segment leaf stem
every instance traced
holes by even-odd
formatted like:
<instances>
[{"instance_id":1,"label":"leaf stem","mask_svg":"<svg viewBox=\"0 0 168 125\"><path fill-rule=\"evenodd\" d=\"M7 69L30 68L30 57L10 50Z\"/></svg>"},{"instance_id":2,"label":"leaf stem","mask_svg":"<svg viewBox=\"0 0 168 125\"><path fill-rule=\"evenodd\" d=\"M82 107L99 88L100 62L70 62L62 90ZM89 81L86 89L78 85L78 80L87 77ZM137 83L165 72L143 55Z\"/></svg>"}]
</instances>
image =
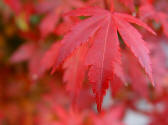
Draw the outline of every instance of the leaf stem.
<instances>
[{"instance_id":1,"label":"leaf stem","mask_svg":"<svg viewBox=\"0 0 168 125\"><path fill-rule=\"evenodd\" d=\"M109 8L107 0L102 0L104 1L104 5L105 9L109 10Z\"/></svg>"},{"instance_id":2,"label":"leaf stem","mask_svg":"<svg viewBox=\"0 0 168 125\"><path fill-rule=\"evenodd\" d=\"M104 5L105 9L110 10L112 12L114 12L114 0L112 0L108 1L110 0L102 0L104 1ZM112 2L110 4L110 1Z\"/></svg>"},{"instance_id":3,"label":"leaf stem","mask_svg":"<svg viewBox=\"0 0 168 125\"><path fill-rule=\"evenodd\" d=\"M111 0L110 11L113 12L114 12L114 0Z\"/></svg>"}]
</instances>

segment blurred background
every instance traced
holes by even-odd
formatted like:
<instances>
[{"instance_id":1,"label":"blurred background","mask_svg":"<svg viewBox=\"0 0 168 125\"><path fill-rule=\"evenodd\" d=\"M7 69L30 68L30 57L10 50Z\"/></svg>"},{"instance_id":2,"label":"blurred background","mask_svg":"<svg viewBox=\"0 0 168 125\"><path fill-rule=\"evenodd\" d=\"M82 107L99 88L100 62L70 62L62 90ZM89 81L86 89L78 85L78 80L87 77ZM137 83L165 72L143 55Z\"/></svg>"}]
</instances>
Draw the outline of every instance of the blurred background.
<instances>
[{"instance_id":1,"label":"blurred background","mask_svg":"<svg viewBox=\"0 0 168 125\"><path fill-rule=\"evenodd\" d=\"M0 0L0 125L168 125L168 66L168 0L114 0L114 7L117 12L123 12L135 16L150 26L157 34L157 36L152 35L141 28L137 26L135 26L142 35L145 41L147 41L146 45L149 49L152 63L153 74L156 85L152 86L149 79L135 58L136 57L129 52L119 35L122 51L122 60L125 72L129 82L126 84L121 83L120 79L115 78L116 84L111 83L104 99L101 113L97 112L95 100L91 87L88 82L87 75L83 81L82 87L76 96L73 87L73 80L68 81L66 75L72 73L71 68L69 63L59 68L55 73L51 75L51 64L56 54L50 55L51 50L57 51L59 42L61 41L65 34L69 32L71 28L77 23L88 17L67 17L63 14L77 8L88 6L94 6L108 9L110 5L110 0ZM72 57L72 60L76 61L74 57Z\"/></svg>"}]
</instances>

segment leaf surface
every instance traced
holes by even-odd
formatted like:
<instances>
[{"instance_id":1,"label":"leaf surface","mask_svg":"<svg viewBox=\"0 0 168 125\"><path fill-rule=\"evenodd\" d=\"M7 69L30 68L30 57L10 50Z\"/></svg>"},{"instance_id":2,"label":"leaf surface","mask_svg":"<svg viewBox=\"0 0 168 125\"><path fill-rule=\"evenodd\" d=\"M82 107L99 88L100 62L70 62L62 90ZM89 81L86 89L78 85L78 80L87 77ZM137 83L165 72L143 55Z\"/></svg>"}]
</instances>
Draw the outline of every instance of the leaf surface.
<instances>
[{"instance_id":1,"label":"leaf surface","mask_svg":"<svg viewBox=\"0 0 168 125\"><path fill-rule=\"evenodd\" d=\"M54 72L57 67L65 61L68 60L71 55L85 43L92 39L93 41L91 46L88 50L87 56L85 60L87 66L89 66L89 73L88 71L89 82L91 83L94 94L96 99L98 111L101 111L101 106L105 92L108 87L109 82L112 81L114 74L120 77L120 79L124 80L122 73L122 68L120 64L121 63L119 47L119 42L117 33L119 32L121 36L126 44L131 50L133 54L137 57L142 67L143 67L153 83L152 73L149 56L149 51L145 44L145 42L139 32L131 25L128 23L134 23L139 25L151 32L154 33L146 24L135 18L131 16L125 14L112 12L99 8L94 8L88 7L90 8L84 8L75 10L66 14L69 16L88 16L90 17L80 22L71 29L71 30L64 38L61 42L61 46L58 55L53 71ZM115 69L121 69L118 71Z\"/></svg>"}]
</instances>

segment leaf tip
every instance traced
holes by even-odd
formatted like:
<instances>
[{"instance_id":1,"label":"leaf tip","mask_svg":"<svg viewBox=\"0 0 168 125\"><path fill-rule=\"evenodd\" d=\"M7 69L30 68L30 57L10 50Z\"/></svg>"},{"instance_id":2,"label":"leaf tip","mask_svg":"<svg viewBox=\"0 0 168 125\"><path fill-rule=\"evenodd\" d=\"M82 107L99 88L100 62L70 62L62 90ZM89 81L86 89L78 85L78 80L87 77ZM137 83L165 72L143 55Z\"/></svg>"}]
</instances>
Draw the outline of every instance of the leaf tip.
<instances>
[{"instance_id":1,"label":"leaf tip","mask_svg":"<svg viewBox=\"0 0 168 125\"><path fill-rule=\"evenodd\" d=\"M102 107L102 97L97 95L96 97L97 109L100 114Z\"/></svg>"}]
</instances>

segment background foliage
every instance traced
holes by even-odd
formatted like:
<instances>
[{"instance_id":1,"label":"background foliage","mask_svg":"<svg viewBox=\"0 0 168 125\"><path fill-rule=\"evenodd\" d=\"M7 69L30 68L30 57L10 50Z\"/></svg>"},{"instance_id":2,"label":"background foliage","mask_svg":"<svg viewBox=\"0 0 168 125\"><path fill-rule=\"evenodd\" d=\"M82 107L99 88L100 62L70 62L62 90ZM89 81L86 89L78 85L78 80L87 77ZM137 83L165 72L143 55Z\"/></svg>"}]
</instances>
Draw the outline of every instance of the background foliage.
<instances>
[{"instance_id":1,"label":"background foliage","mask_svg":"<svg viewBox=\"0 0 168 125\"><path fill-rule=\"evenodd\" d=\"M168 59L168 0L1 0L0 3L0 125L131 125L131 123L134 125L168 125L167 117L168 111ZM137 29L138 33L133 32L133 28L126 27L127 33L119 30L116 32L119 40L119 44L121 55L114 54L117 59L121 58L121 65L123 72L122 76L119 68L115 65L116 71L119 75L124 77L123 79L114 75L110 75L113 80L107 82L107 86L102 83L99 87L99 82L95 82L95 87L91 81L99 76L94 76L90 78L89 73L91 68L84 63L89 51L100 35L101 28L93 36L89 37L87 44L83 44L70 52L67 58L62 61L60 65L56 64L61 60L64 50L73 48L74 45L90 32L86 29L81 36L75 35L87 26L81 24L88 19L93 18L99 10L95 8L99 8L103 15L108 12L114 17L117 23L123 20L117 16L116 12L132 15L137 21L131 20L131 26ZM130 34L136 39L129 46L142 39L136 34L141 34L145 44L139 42L135 47L135 53L132 53L130 47L126 45L127 40L123 39L128 36ZM144 61L143 55L135 55L140 47L139 51L150 57L151 65L141 63ZM91 56L95 65L98 62L95 55L102 51L98 48ZM135 115L145 118L145 124L137 121ZM152 32L147 25L157 34L155 36L144 29L146 29ZM151 67L152 71L148 72L145 68ZM149 49L149 54L145 52L145 48ZM117 48L109 48L111 52ZM97 112L96 103L97 103L99 112ZM98 13L96 18L102 16ZM122 25L116 24L117 28ZM75 37L79 37L78 39L72 40ZM78 8L88 8L83 10ZM93 15L90 15L92 9ZM143 24L138 22L142 20ZM102 32L105 30L102 27Z\"/></svg>"}]
</instances>

